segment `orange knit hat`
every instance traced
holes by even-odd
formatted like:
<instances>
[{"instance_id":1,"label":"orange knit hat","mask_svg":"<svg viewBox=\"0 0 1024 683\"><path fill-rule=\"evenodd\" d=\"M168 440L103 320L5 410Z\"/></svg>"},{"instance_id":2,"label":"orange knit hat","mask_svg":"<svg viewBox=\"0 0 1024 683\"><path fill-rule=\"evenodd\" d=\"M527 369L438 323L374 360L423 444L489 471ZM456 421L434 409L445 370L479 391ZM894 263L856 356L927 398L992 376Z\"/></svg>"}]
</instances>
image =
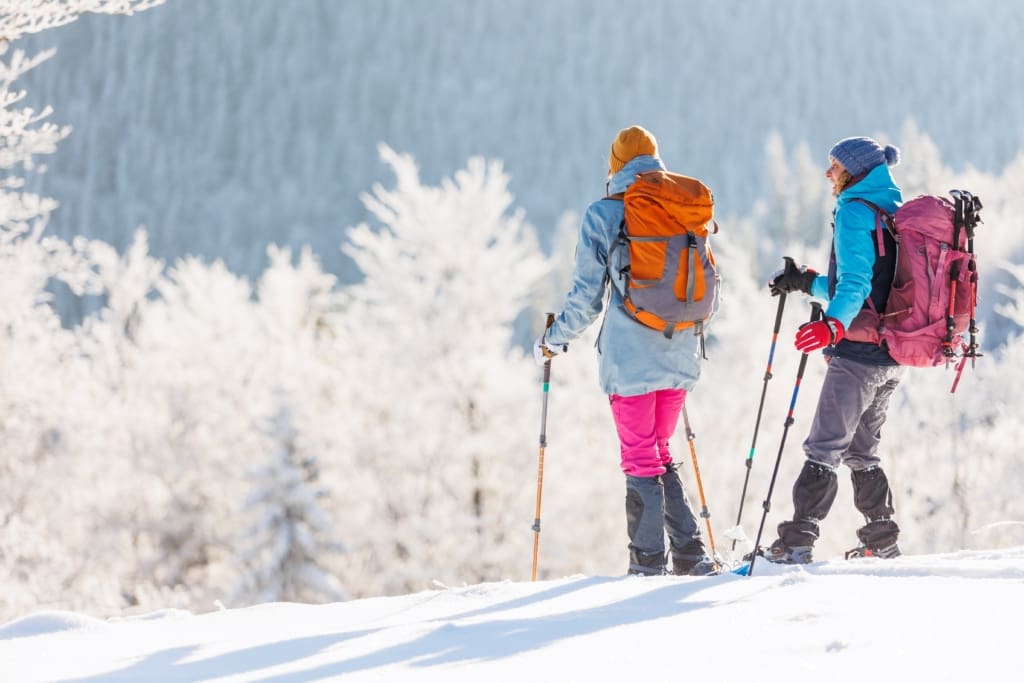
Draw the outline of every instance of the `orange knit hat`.
<instances>
[{"instance_id":1,"label":"orange knit hat","mask_svg":"<svg viewBox=\"0 0 1024 683\"><path fill-rule=\"evenodd\" d=\"M633 125L620 131L611 146L609 161L609 175L613 175L622 169L624 165L635 157L641 155L657 156L657 142L653 135L641 126Z\"/></svg>"}]
</instances>

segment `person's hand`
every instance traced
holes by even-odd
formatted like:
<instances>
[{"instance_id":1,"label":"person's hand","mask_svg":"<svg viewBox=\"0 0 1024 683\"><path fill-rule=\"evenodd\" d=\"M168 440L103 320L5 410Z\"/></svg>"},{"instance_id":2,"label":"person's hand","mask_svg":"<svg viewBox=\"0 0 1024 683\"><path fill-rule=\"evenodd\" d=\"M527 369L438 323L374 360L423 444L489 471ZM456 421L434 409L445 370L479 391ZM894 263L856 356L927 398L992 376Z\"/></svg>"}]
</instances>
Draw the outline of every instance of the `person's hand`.
<instances>
[{"instance_id":1,"label":"person's hand","mask_svg":"<svg viewBox=\"0 0 1024 683\"><path fill-rule=\"evenodd\" d=\"M560 353L567 352L568 344L558 345L551 345L546 342L542 333L534 342L533 351L534 357L537 364L542 366L547 361Z\"/></svg>"},{"instance_id":2,"label":"person's hand","mask_svg":"<svg viewBox=\"0 0 1024 683\"><path fill-rule=\"evenodd\" d=\"M805 323L798 329L795 340L795 345L797 349L805 354L837 343L845 337L845 329L841 322L834 318L827 317L821 320Z\"/></svg>"},{"instance_id":3,"label":"person's hand","mask_svg":"<svg viewBox=\"0 0 1024 683\"><path fill-rule=\"evenodd\" d=\"M795 291L800 291L811 295L811 288L814 280L818 274L815 270L807 268L807 266L797 266L794 260L788 256L784 258L785 265L783 269L776 270L770 277L768 284L773 296L777 296L781 293L787 293Z\"/></svg>"}]
</instances>

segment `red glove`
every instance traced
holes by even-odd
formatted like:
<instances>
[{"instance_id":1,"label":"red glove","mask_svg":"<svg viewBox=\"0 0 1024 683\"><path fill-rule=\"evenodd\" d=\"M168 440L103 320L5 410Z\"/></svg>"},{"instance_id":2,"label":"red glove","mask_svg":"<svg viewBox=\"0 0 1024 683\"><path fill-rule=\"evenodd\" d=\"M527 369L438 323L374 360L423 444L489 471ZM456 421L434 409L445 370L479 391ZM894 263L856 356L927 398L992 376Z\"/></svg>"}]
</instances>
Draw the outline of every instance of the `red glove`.
<instances>
[{"instance_id":1,"label":"red glove","mask_svg":"<svg viewBox=\"0 0 1024 683\"><path fill-rule=\"evenodd\" d=\"M806 323L799 328L795 339L795 345L798 350L804 353L809 353L837 343L845 337L845 329L841 322L834 318L827 317L822 320Z\"/></svg>"}]
</instances>

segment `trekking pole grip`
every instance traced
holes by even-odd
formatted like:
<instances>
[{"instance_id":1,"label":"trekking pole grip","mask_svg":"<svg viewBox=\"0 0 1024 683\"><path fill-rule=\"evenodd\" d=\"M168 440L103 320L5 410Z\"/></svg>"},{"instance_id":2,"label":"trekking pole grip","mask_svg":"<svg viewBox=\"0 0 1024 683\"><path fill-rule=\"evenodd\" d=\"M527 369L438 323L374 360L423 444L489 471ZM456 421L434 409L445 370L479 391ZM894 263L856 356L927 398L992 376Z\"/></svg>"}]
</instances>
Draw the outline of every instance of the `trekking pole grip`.
<instances>
[{"instance_id":1,"label":"trekking pole grip","mask_svg":"<svg viewBox=\"0 0 1024 683\"><path fill-rule=\"evenodd\" d=\"M541 446L547 445L547 439L545 436L545 427L547 426L548 406L548 389L551 383L551 358L544 360L544 414L541 420ZM555 313L545 313L544 334L541 338L543 340L547 338L549 329L555 324Z\"/></svg>"},{"instance_id":2,"label":"trekking pole grip","mask_svg":"<svg viewBox=\"0 0 1024 683\"><path fill-rule=\"evenodd\" d=\"M820 320L824 317L824 310L822 305L820 302L812 301L811 306L812 310L810 319L812 322Z\"/></svg>"},{"instance_id":3,"label":"trekking pole grip","mask_svg":"<svg viewBox=\"0 0 1024 683\"><path fill-rule=\"evenodd\" d=\"M555 314L552 312L547 312L545 315L545 328L543 337L546 341L546 333L553 324L555 320Z\"/></svg>"}]
</instances>

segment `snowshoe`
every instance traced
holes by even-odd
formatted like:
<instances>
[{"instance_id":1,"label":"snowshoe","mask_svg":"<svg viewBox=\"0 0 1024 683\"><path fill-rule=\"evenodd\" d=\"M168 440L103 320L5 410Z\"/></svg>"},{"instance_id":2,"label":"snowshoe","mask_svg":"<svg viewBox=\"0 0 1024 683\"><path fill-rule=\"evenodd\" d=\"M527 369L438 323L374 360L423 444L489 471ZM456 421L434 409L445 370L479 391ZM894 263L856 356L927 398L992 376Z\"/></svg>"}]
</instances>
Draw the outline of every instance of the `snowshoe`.
<instances>
[{"instance_id":1,"label":"snowshoe","mask_svg":"<svg viewBox=\"0 0 1024 683\"><path fill-rule=\"evenodd\" d=\"M776 540L769 548L762 550L759 554L763 556L769 562L780 564L808 564L814 561L812 554L813 546L786 546L780 540Z\"/></svg>"},{"instance_id":2,"label":"snowshoe","mask_svg":"<svg viewBox=\"0 0 1024 683\"><path fill-rule=\"evenodd\" d=\"M879 548L871 548L862 544L850 550L845 553L845 559L854 559L870 557L874 557L882 559L892 559L898 557L902 554L895 542L889 545Z\"/></svg>"}]
</instances>

